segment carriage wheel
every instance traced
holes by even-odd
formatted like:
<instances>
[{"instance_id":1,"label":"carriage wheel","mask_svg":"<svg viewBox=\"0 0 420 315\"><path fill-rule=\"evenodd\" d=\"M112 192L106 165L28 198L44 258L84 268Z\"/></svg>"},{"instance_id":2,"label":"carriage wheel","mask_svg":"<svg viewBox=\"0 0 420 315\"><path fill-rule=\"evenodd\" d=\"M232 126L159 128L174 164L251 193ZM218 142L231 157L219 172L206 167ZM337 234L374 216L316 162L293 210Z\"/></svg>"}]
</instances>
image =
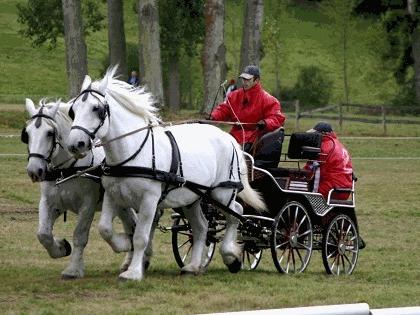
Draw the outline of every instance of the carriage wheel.
<instances>
[{"instance_id":1,"label":"carriage wheel","mask_svg":"<svg viewBox=\"0 0 420 315\"><path fill-rule=\"evenodd\" d=\"M191 256L193 241L193 237L191 228L187 219L182 217L180 218L175 218L172 228L172 246L174 257L177 263L180 268L184 267L187 261L191 260ZM208 242L203 254L204 258L202 265L204 268L208 266L212 258L215 251L215 242Z\"/></svg>"},{"instance_id":2,"label":"carriage wheel","mask_svg":"<svg viewBox=\"0 0 420 315\"><path fill-rule=\"evenodd\" d=\"M276 217L273 226L271 238L271 249L273 261L278 271L282 273L299 273L305 270L311 258L313 243L313 232L310 218L305 208L299 203L294 201L286 204L280 211Z\"/></svg>"},{"instance_id":3,"label":"carriage wheel","mask_svg":"<svg viewBox=\"0 0 420 315\"><path fill-rule=\"evenodd\" d=\"M323 240L322 253L323 263L327 273L336 275L345 274L352 274L357 262L359 249L359 236L355 225L351 219L346 215L341 214L335 217L324 231Z\"/></svg>"},{"instance_id":4,"label":"carriage wheel","mask_svg":"<svg viewBox=\"0 0 420 315\"><path fill-rule=\"evenodd\" d=\"M246 248L244 248L242 262L242 269L245 270L255 270L257 267L262 257L262 250L249 250Z\"/></svg>"}]
</instances>

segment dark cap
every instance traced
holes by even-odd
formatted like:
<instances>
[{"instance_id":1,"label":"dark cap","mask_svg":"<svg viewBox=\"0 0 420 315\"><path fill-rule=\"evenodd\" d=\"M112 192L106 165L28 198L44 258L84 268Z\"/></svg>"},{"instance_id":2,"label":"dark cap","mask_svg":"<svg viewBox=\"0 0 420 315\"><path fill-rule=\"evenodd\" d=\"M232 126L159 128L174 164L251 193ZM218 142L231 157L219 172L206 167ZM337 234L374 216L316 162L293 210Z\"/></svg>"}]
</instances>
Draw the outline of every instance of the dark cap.
<instances>
[{"instance_id":1,"label":"dark cap","mask_svg":"<svg viewBox=\"0 0 420 315\"><path fill-rule=\"evenodd\" d=\"M326 122L319 122L311 129L307 131L310 132L315 132L328 133L333 132L333 128L332 128L331 124L330 124Z\"/></svg>"},{"instance_id":2,"label":"dark cap","mask_svg":"<svg viewBox=\"0 0 420 315\"><path fill-rule=\"evenodd\" d=\"M239 77L248 80L254 77L259 78L260 76L260 71L258 67L254 65L250 65L246 67L245 68L243 72Z\"/></svg>"}]
</instances>

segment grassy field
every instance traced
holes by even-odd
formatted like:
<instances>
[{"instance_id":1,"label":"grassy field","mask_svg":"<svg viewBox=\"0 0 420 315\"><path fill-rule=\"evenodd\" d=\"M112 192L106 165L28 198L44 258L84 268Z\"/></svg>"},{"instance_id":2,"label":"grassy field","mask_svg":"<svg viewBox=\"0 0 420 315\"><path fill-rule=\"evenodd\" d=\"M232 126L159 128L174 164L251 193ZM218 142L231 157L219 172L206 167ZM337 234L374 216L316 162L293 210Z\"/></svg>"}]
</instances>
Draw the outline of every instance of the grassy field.
<instances>
[{"instance_id":1,"label":"grassy field","mask_svg":"<svg viewBox=\"0 0 420 315\"><path fill-rule=\"evenodd\" d=\"M17 22L17 13L16 4L26 2L23 0L1 0L0 5L0 66L2 73L0 80L0 102L20 103L28 96L36 98L47 96L66 98L67 92L64 45L63 40L59 38L56 50L50 50L46 47L33 48L28 40L17 34L21 27ZM277 39L282 45L280 67L281 87L293 87L302 68L309 65L315 65L325 70L334 83L331 103L343 100L342 80L340 59L333 55L338 47L326 18L314 7L291 6L280 22L280 35ZM356 35L349 42L349 81L351 102L374 104L383 103L399 93L390 73L385 73L378 61L378 57L373 55L369 45L370 27L375 22L366 18L358 23ZM242 6L240 1L227 1L226 12L226 55L228 67L227 79L236 78L239 70L240 48L242 20ZM108 52L107 41L107 29L88 35L86 41L88 49L88 71L93 78L98 79ZM201 107L200 99L202 95L202 78L200 62L200 53L187 65L186 60L181 60L181 78L182 84L191 84L194 92L194 104L197 109ZM132 7L133 1L125 1L124 11L126 40L129 47L136 47L138 39L137 32L137 19ZM270 91L274 91L275 83L273 54L266 50L261 63L263 85ZM192 75L192 79L185 83L187 71ZM104 13L106 5L101 2L101 7Z\"/></svg>"},{"instance_id":2,"label":"grassy field","mask_svg":"<svg viewBox=\"0 0 420 315\"><path fill-rule=\"evenodd\" d=\"M25 170L26 156L5 156L6 153L25 153L26 148L17 137L8 138L0 137L0 231L0 275L2 282L0 289L0 305L3 313L66 314L84 313L101 314L188 314L334 304L366 302L373 308L420 305L420 253L417 248L420 235L420 139L397 140L381 139L356 139L349 137L362 127L355 125L348 125L342 139L353 157L354 168L359 178L357 185L357 213L361 235L367 243L367 248L361 251L357 267L353 275L339 278L327 276L323 268L320 253L315 252L308 269L302 274L295 276L280 275L273 265L269 251L264 252L262 262L255 271L230 274L223 264L218 251L205 275L194 277L181 277L172 254L170 233L156 232L154 259L144 281L137 283L122 283L117 280L119 266L124 256L114 253L101 238L96 228L99 212L96 216L85 255L86 278L74 281L64 281L60 279L60 273L68 263L68 258L52 260L36 239L38 219L37 202L39 195L39 186L30 182ZM58 218L54 234L71 240L76 217L69 213L67 223ZM0 133L18 134L21 130L9 126L0 128ZM410 134L412 127L399 126L398 135ZM167 225L171 224L168 210L160 223ZM311 126L313 121L305 121L305 128Z\"/></svg>"}]
</instances>

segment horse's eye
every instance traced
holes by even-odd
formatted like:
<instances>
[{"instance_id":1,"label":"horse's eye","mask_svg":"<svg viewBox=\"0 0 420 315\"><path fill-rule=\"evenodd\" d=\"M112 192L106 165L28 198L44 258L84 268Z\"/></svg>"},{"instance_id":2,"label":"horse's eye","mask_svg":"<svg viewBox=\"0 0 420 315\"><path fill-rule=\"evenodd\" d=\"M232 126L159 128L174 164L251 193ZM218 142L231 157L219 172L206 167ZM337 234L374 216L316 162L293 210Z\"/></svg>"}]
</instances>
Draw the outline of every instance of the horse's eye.
<instances>
[{"instance_id":1,"label":"horse's eye","mask_svg":"<svg viewBox=\"0 0 420 315\"><path fill-rule=\"evenodd\" d=\"M92 111L95 112L99 111L99 106L94 106L96 107L93 107Z\"/></svg>"},{"instance_id":2,"label":"horse's eye","mask_svg":"<svg viewBox=\"0 0 420 315\"><path fill-rule=\"evenodd\" d=\"M53 137L54 136L54 132L52 131L48 131L47 134L48 137Z\"/></svg>"}]
</instances>

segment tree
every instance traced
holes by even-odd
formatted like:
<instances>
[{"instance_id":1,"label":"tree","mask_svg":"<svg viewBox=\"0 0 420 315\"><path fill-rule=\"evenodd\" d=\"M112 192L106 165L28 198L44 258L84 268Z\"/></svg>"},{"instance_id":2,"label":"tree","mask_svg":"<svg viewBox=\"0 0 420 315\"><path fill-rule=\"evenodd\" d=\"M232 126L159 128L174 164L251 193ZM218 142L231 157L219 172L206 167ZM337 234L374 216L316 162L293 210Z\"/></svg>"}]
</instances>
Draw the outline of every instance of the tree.
<instances>
[{"instance_id":1,"label":"tree","mask_svg":"<svg viewBox=\"0 0 420 315\"><path fill-rule=\"evenodd\" d=\"M18 4L18 22L24 27L20 31L21 34L31 40L31 44L36 47L46 43L50 49L54 49L57 44L57 39L62 36L65 36L66 54L66 65L69 88L69 94L72 98L80 92L81 84L85 74L87 74L87 62L86 45L83 38L91 31L101 30L103 17L100 12L97 1L91 0L85 0L82 4L76 0L46 0L42 1L32 0L28 0L27 4ZM82 13L85 18L85 23L82 22Z\"/></svg>"},{"instance_id":2,"label":"tree","mask_svg":"<svg viewBox=\"0 0 420 315\"><path fill-rule=\"evenodd\" d=\"M166 79L168 88L167 89L166 98L169 108L174 111L180 109L181 97L182 92L180 87L181 73L181 58L185 56L189 62L197 53L197 45L202 42L204 34L204 19L203 14L204 0L198 0L185 1L181 0L175 0L173 1L162 1L159 7L161 31L161 44L162 60L167 74ZM191 71L187 71L187 93L190 99L190 105L192 97Z\"/></svg>"},{"instance_id":3,"label":"tree","mask_svg":"<svg viewBox=\"0 0 420 315\"><path fill-rule=\"evenodd\" d=\"M265 14L265 20L263 38L264 49L269 55L273 57L274 61L275 87L274 95L279 98L281 93L280 87L281 85L280 72L280 66L282 42L281 41L282 37L280 24L281 20L285 17L285 14L289 0L270 0L266 1L265 10L268 14Z\"/></svg>"},{"instance_id":4,"label":"tree","mask_svg":"<svg viewBox=\"0 0 420 315\"><path fill-rule=\"evenodd\" d=\"M356 5L356 0L348 0L344 1L340 0L324 0L321 4L321 10L326 16L332 20L332 24L331 25L333 34L335 35L338 42L338 48L334 46L334 53L338 56L341 61L343 80L343 85L345 102L349 104L350 92L348 71L349 65L349 44L356 25L356 21L352 14Z\"/></svg>"},{"instance_id":5,"label":"tree","mask_svg":"<svg viewBox=\"0 0 420 315\"><path fill-rule=\"evenodd\" d=\"M204 83L203 112L207 113L211 112L214 101L219 102L221 101L222 93L219 93L218 99L215 100L215 94L226 74L225 50L224 41L224 15L225 13L223 0L206 0L204 13L205 21L205 37L201 61L202 59L203 75Z\"/></svg>"},{"instance_id":6,"label":"tree","mask_svg":"<svg viewBox=\"0 0 420 315\"><path fill-rule=\"evenodd\" d=\"M157 101L162 106L164 106L164 102L162 78L161 60L160 41L160 30L159 21L158 0L138 0L138 15L139 33L140 51L139 64L144 66L143 70L145 83L150 89Z\"/></svg>"},{"instance_id":7,"label":"tree","mask_svg":"<svg viewBox=\"0 0 420 315\"><path fill-rule=\"evenodd\" d=\"M79 1L75 0L62 0L64 27L64 31L66 47L66 67L68 80L70 84L69 89L69 93L70 97L74 97L78 95L80 91L84 78L87 73L87 50L84 38L82 22L81 5Z\"/></svg>"},{"instance_id":8,"label":"tree","mask_svg":"<svg viewBox=\"0 0 420 315\"><path fill-rule=\"evenodd\" d=\"M251 64L259 66L260 61L262 56L262 51L261 36L263 21L263 15L264 11L263 0L246 0L245 4L244 17L244 25L243 29L241 49L240 65L239 74L244 68L244 67Z\"/></svg>"},{"instance_id":9,"label":"tree","mask_svg":"<svg viewBox=\"0 0 420 315\"><path fill-rule=\"evenodd\" d=\"M420 104L420 23L418 10L420 7L415 0L407 0L407 10L413 26L411 36L412 50L412 54L414 70L414 84L416 99L417 104Z\"/></svg>"},{"instance_id":10,"label":"tree","mask_svg":"<svg viewBox=\"0 0 420 315\"><path fill-rule=\"evenodd\" d=\"M118 68L116 74L123 77L127 76L126 47L126 44L124 27L123 8L123 0L107 0L108 10L108 32L109 64L112 66L118 64Z\"/></svg>"}]
</instances>

